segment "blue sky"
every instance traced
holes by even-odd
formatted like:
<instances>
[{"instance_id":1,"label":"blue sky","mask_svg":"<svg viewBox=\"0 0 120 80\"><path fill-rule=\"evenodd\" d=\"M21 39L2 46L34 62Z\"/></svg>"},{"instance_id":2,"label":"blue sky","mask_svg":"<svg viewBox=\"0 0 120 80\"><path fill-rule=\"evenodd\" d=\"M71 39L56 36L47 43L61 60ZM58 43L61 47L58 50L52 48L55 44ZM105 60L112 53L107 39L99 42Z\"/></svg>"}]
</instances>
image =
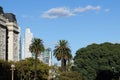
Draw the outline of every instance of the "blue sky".
<instances>
[{"instance_id":1,"label":"blue sky","mask_svg":"<svg viewBox=\"0 0 120 80\"><path fill-rule=\"evenodd\" d=\"M35 37L39 37L40 38L44 41L44 45L49 47L53 49L58 40L64 39L67 40L72 51L73 57L75 54L76 50L78 50L80 48L85 47L90 44L95 43L111 42L115 43L119 43L120 41L120 0L18 0L11 1L7 0L1 0L0 2L0 6L2 6L4 10L4 12L9 13L14 13L16 16L18 24L21 28L21 35L23 38L25 30L28 26L30 28Z\"/></svg>"}]
</instances>

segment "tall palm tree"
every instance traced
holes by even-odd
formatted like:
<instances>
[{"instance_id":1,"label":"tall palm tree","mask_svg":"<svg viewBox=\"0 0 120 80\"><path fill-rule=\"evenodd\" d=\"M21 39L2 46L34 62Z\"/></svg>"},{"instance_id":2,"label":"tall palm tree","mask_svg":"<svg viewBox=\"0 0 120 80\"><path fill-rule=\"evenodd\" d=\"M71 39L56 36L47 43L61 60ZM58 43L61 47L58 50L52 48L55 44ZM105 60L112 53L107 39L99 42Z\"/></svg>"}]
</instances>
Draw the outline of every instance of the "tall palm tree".
<instances>
[{"instance_id":1,"label":"tall palm tree","mask_svg":"<svg viewBox=\"0 0 120 80\"><path fill-rule=\"evenodd\" d=\"M68 42L65 40L59 40L58 44L56 45L54 50L53 54L57 59L59 62L61 59L61 65L62 71L66 71L66 61L69 61L72 57L71 51L69 47L68 46Z\"/></svg>"},{"instance_id":2,"label":"tall palm tree","mask_svg":"<svg viewBox=\"0 0 120 80\"><path fill-rule=\"evenodd\" d=\"M38 79L37 78L37 58L38 54L39 54L44 51L44 46L42 40L38 38L34 38L32 41L32 42L29 47L29 50L30 52L35 54L35 71L34 80Z\"/></svg>"}]
</instances>

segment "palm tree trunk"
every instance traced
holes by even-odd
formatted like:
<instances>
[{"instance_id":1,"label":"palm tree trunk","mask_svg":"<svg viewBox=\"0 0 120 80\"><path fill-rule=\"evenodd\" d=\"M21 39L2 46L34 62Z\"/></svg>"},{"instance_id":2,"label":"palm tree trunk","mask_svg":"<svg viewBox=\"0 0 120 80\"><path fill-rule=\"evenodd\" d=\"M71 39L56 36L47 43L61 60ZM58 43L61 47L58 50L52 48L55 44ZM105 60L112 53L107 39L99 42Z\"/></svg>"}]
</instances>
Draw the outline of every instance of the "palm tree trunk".
<instances>
[{"instance_id":1,"label":"palm tree trunk","mask_svg":"<svg viewBox=\"0 0 120 80\"><path fill-rule=\"evenodd\" d=\"M35 54L35 71L34 80L37 80L37 54Z\"/></svg>"},{"instance_id":2,"label":"palm tree trunk","mask_svg":"<svg viewBox=\"0 0 120 80\"><path fill-rule=\"evenodd\" d=\"M61 62L61 66L63 72L64 70L64 60L62 58Z\"/></svg>"},{"instance_id":3,"label":"palm tree trunk","mask_svg":"<svg viewBox=\"0 0 120 80\"><path fill-rule=\"evenodd\" d=\"M66 71L66 60L64 58L64 71Z\"/></svg>"},{"instance_id":4,"label":"palm tree trunk","mask_svg":"<svg viewBox=\"0 0 120 80\"><path fill-rule=\"evenodd\" d=\"M61 65L62 71L66 71L66 60L64 59L62 59Z\"/></svg>"}]
</instances>

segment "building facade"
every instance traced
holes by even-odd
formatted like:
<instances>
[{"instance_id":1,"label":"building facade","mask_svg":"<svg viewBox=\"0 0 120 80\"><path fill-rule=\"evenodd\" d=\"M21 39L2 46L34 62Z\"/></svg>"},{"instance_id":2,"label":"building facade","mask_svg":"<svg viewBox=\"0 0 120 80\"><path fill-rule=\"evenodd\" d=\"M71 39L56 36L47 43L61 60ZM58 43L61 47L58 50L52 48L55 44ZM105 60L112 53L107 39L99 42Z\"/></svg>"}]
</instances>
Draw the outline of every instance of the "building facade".
<instances>
[{"instance_id":1,"label":"building facade","mask_svg":"<svg viewBox=\"0 0 120 80\"><path fill-rule=\"evenodd\" d=\"M45 51L38 55L38 59L44 63L49 65L50 67L52 64L52 50L50 48L46 48Z\"/></svg>"},{"instance_id":2,"label":"building facade","mask_svg":"<svg viewBox=\"0 0 120 80\"><path fill-rule=\"evenodd\" d=\"M5 60L7 59L7 38L8 38L7 34L7 30L6 21L7 21L3 14L4 14L2 7L0 7L0 59Z\"/></svg>"},{"instance_id":3,"label":"building facade","mask_svg":"<svg viewBox=\"0 0 120 80\"><path fill-rule=\"evenodd\" d=\"M29 57L33 57L32 53L29 51L29 46L32 42L33 36L33 34L30 30L30 28L26 28L25 35L23 40L22 53L22 59L29 58Z\"/></svg>"},{"instance_id":4,"label":"building facade","mask_svg":"<svg viewBox=\"0 0 120 80\"><path fill-rule=\"evenodd\" d=\"M0 7L0 59L12 61L18 61L19 59L19 55L20 51L19 53L20 45L19 47L20 43L19 45L20 39L20 33L19 26L18 26L16 18L14 14L12 13L4 13L3 9L4 8Z\"/></svg>"}]
</instances>

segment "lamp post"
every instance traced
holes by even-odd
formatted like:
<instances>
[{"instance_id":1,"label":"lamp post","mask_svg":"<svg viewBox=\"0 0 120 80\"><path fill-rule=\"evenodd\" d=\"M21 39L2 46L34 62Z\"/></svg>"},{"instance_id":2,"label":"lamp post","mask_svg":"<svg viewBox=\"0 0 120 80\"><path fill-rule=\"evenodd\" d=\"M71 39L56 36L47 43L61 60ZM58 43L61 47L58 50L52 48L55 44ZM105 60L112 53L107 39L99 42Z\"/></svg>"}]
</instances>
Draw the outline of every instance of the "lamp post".
<instances>
[{"instance_id":1,"label":"lamp post","mask_svg":"<svg viewBox=\"0 0 120 80\"><path fill-rule=\"evenodd\" d=\"M14 80L14 75L15 65L12 64L11 66L12 76L12 80Z\"/></svg>"}]
</instances>

